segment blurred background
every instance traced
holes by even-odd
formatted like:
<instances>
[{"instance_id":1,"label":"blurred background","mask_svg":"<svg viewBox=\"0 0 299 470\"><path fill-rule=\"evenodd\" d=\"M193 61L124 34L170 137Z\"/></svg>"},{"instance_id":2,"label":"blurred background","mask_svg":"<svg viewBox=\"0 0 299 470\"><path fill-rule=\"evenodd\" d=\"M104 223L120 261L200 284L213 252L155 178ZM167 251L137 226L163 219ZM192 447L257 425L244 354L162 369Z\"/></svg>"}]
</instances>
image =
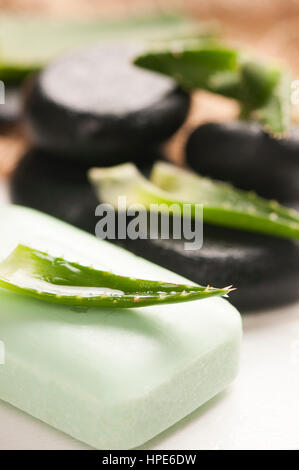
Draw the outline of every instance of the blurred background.
<instances>
[{"instance_id":1,"label":"blurred background","mask_svg":"<svg viewBox=\"0 0 299 470\"><path fill-rule=\"evenodd\" d=\"M292 71L294 79L299 68L299 56L297 49L299 38L299 0L253 0L249 2L245 0L186 0L184 2L177 0L110 0L109 2L97 0L0 0L0 15L25 14L30 17L40 16L58 20L75 18L88 20L119 18L174 12L202 21L212 24L214 28L219 28L222 36L233 44L244 45L254 50L255 56L278 58L288 64ZM186 123L179 131L167 144L167 155L178 163L182 162L182 145L186 136L196 124L207 121L220 121L236 116L236 104L227 99L210 95L204 92L195 92L193 98L192 110ZM10 174L26 148L27 143L19 126L0 127L0 175L5 178ZM17 39L22 42L22 37Z\"/></svg>"}]
</instances>

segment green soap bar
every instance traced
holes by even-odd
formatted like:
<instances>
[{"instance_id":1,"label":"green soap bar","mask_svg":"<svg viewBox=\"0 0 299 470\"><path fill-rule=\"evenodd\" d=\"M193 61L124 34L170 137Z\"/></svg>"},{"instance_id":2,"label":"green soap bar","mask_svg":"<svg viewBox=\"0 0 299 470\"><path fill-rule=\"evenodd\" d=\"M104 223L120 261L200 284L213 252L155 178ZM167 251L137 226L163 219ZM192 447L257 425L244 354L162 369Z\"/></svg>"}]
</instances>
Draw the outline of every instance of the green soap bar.
<instances>
[{"instance_id":1,"label":"green soap bar","mask_svg":"<svg viewBox=\"0 0 299 470\"><path fill-rule=\"evenodd\" d=\"M0 289L0 340L5 344L5 364L0 365L0 398L64 432L98 449L127 449L141 445L191 412L225 388L235 378L238 368L241 333L241 323L239 313L225 299L213 298L183 304L148 307L141 309L91 309L87 311L51 304ZM183 278L110 244L48 216L18 206L5 206L0 209L0 261L20 242L57 256L111 270L115 272L152 279L185 282Z\"/></svg>"}]
</instances>

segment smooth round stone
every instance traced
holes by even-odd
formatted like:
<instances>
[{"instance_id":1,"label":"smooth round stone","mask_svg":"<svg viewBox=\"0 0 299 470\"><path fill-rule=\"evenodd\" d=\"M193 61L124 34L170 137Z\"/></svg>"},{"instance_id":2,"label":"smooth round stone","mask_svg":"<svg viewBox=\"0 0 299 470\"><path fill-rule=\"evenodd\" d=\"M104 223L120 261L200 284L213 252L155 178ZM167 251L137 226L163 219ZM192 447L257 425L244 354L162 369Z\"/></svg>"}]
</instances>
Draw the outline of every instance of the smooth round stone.
<instances>
[{"instance_id":1,"label":"smooth round stone","mask_svg":"<svg viewBox=\"0 0 299 470\"><path fill-rule=\"evenodd\" d=\"M244 311L272 307L299 299L299 244L291 241L212 226L205 225L203 247L198 250L188 251L184 250L184 240L130 240L118 241L122 246L147 259L173 271L199 284L220 287L232 285L238 289L230 293L229 299L232 304Z\"/></svg>"},{"instance_id":2,"label":"smooth round stone","mask_svg":"<svg viewBox=\"0 0 299 470\"><path fill-rule=\"evenodd\" d=\"M83 49L68 54L51 63L40 75L27 86L27 95L25 99L25 119L26 127L33 143L42 148L83 160L91 159L100 165L116 155L118 159L126 160L128 153L133 160L142 159L142 153L150 146L158 145L174 134L184 121L189 110L190 98L188 94L177 87L173 79L141 69L132 64L132 60L141 47L131 43L107 43Z\"/></svg>"},{"instance_id":3,"label":"smooth round stone","mask_svg":"<svg viewBox=\"0 0 299 470\"><path fill-rule=\"evenodd\" d=\"M39 210L72 224L84 230L94 233L96 218L94 214L98 201L87 179L86 174L88 167L83 164L73 164L60 158L55 158L52 154L51 156L39 150L34 150L25 155L13 173L10 183L11 202Z\"/></svg>"},{"instance_id":4,"label":"smooth round stone","mask_svg":"<svg viewBox=\"0 0 299 470\"><path fill-rule=\"evenodd\" d=\"M264 197L290 203L299 199L299 128L292 128L288 138L278 139L266 134L258 124L239 121L226 123L209 123L199 126L189 137L186 148L186 156L189 166L200 174L230 182L236 186L248 190L253 190Z\"/></svg>"},{"instance_id":5,"label":"smooth round stone","mask_svg":"<svg viewBox=\"0 0 299 470\"><path fill-rule=\"evenodd\" d=\"M86 176L89 166L83 162L71 162L39 149L35 149L30 151L23 157L12 175L10 183L10 191L12 202L41 211L58 218L91 233L95 234L95 226L98 220L95 216L95 208L99 203L91 185ZM148 162L144 165L139 164L139 169L145 174L149 173L152 164ZM151 153L151 158L163 158L162 154L156 151Z\"/></svg>"}]
</instances>

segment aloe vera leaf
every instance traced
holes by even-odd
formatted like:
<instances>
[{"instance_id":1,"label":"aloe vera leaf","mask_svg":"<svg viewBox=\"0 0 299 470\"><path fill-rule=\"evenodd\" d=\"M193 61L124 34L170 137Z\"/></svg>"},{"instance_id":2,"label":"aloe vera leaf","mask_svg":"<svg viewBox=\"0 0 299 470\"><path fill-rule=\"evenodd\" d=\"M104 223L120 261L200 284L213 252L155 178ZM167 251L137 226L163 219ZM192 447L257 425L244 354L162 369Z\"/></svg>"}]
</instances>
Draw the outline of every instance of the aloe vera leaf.
<instances>
[{"instance_id":1,"label":"aloe vera leaf","mask_svg":"<svg viewBox=\"0 0 299 470\"><path fill-rule=\"evenodd\" d=\"M159 304L177 303L201 299L213 296L225 296L232 290L231 286L223 289L219 289L211 287L196 286L131 278L117 275L110 272L99 270L63 259L54 257L47 253L42 252L23 245L18 245L14 251L0 264L0 287L45 301L66 305L92 307L112 307L123 308L140 307Z\"/></svg>"},{"instance_id":2,"label":"aloe vera leaf","mask_svg":"<svg viewBox=\"0 0 299 470\"><path fill-rule=\"evenodd\" d=\"M263 123L271 133L282 133L288 129L290 120L289 93L290 88L288 82L287 73L270 64L264 64L251 60L245 59L238 50L228 49L212 41L183 41L174 43L175 48L167 47L144 53L135 59L135 64L141 67L173 77L184 88L190 89L201 88L214 93L238 100L241 108L241 116L250 119L255 119Z\"/></svg>"},{"instance_id":3,"label":"aloe vera leaf","mask_svg":"<svg viewBox=\"0 0 299 470\"><path fill-rule=\"evenodd\" d=\"M291 115L291 105L290 98L291 80L289 74L286 72L281 72L279 79L273 92L263 106L253 112L252 118L262 123L270 133L276 136L281 136L285 134L290 127Z\"/></svg>"},{"instance_id":4,"label":"aloe vera leaf","mask_svg":"<svg viewBox=\"0 0 299 470\"><path fill-rule=\"evenodd\" d=\"M299 238L299 213L293 210L286 208L275 201L269 201L263 198L259 197L253 192L248 192L237 189L229 184L211 180L212 179L202 177L192 172L178 168L170 164L159 162L154 165L151 176L151 181L160 188L168 192L173 196L192 202L201 202L204 206L204 218L207 222L253 231L289 238Z\"/></svg>"},{"instance_id":5,"label":"aloe vera leaf","mask_svg":"<svg viewBox=\"0 0 299 470\"><path fill-rule=\"evenodd\" d=\"M252 63L244 64L242 79L245 99L241 103L241 117L244 118L258 121L264 125L266 130L271 134L278 137L285 135L290 126L291 116L290 96L291 82L288 72L285 70L279 70L276 68L266 68Z\"/></svg>"},{"instance_id":6,"label":"aloe vera leaf","mask_svg":"<svg viewBox=\"0 0 299 470\"><path fill-rule=\"evenodd\" d=\"M138 56L134 62L137 66L170 76L176 80L183 88L187 89L202 88L210 91L211 86L210 81L217 73L237 70L238 56L237 52L213 41L194 41L176 41L170 44L164 49L158 49Z\"/></svg>"},{"instance_id":7,"label":"aloe vera leaf","mask_svg":"<svg viewBox=\"0 0 299 470\"><path fill-rule=\"evenodd\" d=\"M249 231L287 238L299 238L299 214L280 205L275 201L268 201L251 192L241 191L228 184L211 180L170 164L160 162L155 164L149 181L144 178L133 164L125 164L109 168L91 169L88 174L90 181L94 186L101 202L109 203L118 208L118 196L126 196L127 206L143 204L147 210L152 209L151 205L161 205L162 212L165 204L174 208L173 215L179 215L183 214L183 205L188 202L191 206L191 216L195 217L195 204L203 204L203 216L204 222Z\"/></svg>"},{"instance_id":8,"label":"aloe vera leaf","mask_svg":"<svg viewBox=\"0 0 299 470\"><path fill-rule=\"evenodd\" d=\"M16 15L0 15L0 79L9 82L18 82L31 72L38 70L45 65L48 61L67 50L102 40L119 39L156 40L172 38L175 34L179 37L190 36L208 37L213 34L211 26L195 22L185 17L169 14L165 14L142 17L135 17L116 20L62 20L37 16L30 16L22 14Z\"/></svg>"},{"instance_id":9,"label":"aloe vera leaf","mask_svg":"<svg viewBox=\"0 0 299 470\"><path fill-rule=\"evenodd\" d=\"M278 68L251 61L247 61L242 64L240 72L241 76L241 82L244 89L244 96L242 101L247 102L249 106L253 109L263 106L270 97L280 78L281 73Z\"/></svg>"},{"instance_id":10,"label":"aloe vera leaf","mask_svg":"<svg viewBox=\"0 0 299 470\"><path fill-rule=\"evenodd\" d=\"M231 98L238 100L240 102L242 109L247 109L248 113L252 110L264 105L270 97L277 84L280 77L280 71L276 68L263 65L257 62L241 60L236 70L214 74L210 80L209 87L209 91Z\"/></svg>"},{"instance_id":11,"label":"aloe vera leaf","mask_svg":"<svg viewBox=\"0 0 299 470\"><path fill-rule=\"evenodd\" d=\"M230 49L214 41L177 41L170 44L167 48L146 52L135 59L135 65L171 76L177 80L179 84L185 88L203 88L207 90L230 98L234 98L254 109L264 104L271 94L279 79L279 69L264 65L257 62L245 60L240 52L234 49Z\"/></svg>"},{"instance_id":12,"label":"aloe vera leaf","mask_svg":"<svg viewBox=\"0 0 299 470\"><path fill-rule=\"evenodd\" d=\"M1 52L0 55L0 80L6 84L13 85L17 85L23 81L25 77L32 73L36 72L40 69L39 65L32 63L28 64L24 63L23 65L19 63L20 64L1 63Z\"/></svg>"}]
</instances>

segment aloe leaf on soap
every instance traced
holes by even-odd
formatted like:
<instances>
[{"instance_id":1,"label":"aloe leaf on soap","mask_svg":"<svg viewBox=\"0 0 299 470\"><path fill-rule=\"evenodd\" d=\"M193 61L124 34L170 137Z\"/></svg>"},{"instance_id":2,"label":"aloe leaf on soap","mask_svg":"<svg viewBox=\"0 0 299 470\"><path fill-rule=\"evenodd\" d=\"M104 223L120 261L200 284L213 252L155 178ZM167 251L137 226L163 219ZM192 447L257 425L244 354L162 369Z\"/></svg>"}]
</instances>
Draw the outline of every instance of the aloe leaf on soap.
<instances>
[{"instance_id":1,"label":"aloe leaf on soap","mask_svg":"<svg viewBox=\"0 0 299 470\"><path fill-rule=\"evenodd\" d=\"M116 274L75 263L23 245L18 245L12 253L0 263L0 287L8 290L44 301L65 305L87 307L133 308L155 305L185 302L202 299L214 296L225 296L232 290L231 286L223 289L194 285L177 284L161 281L154 281L122 276Z\"/></svg>"},{"instance_id":2,"label":"aloe leaf on soap","mask_svg":"<svg viewBox=\"0 0 299 470\"><path fill-rule=\"evenodd\" d=\"M195 204L203 204L203 222L252 232L256 232L284 238L299 238L299 213L281 206L277 202L264 199L251 192L246 192L235 188L228 184L202 177L194 173L167 163L159 162L154 165L150 180L145 179L133 164L125 164L109 168L95 168L90 170L88 174L91 182L94 186L99 198L100 202L110 203L117 209L119 196L126 196L127 206L143 204L147 210L151 210L151 205L162 205L162 212L164 205L177 208L177 214L174 210L173 215L182 215L183 204L187 203L191 205L191 215L195 217Z\"/></svg>"}]
</instances>

